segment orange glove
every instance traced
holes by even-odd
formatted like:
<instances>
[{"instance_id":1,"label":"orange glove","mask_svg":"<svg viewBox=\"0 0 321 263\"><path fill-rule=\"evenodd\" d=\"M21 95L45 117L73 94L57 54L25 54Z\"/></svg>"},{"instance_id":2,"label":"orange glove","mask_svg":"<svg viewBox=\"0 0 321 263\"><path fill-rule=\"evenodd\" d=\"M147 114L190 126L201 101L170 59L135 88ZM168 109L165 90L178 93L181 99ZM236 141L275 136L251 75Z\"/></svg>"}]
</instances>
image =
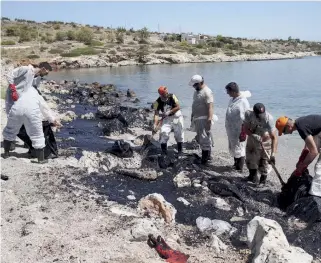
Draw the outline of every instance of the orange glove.
<instances>
[{"instance_id":1,"label":"orange glove","mask_svg":"<svg viewBox=\"0 0 321 263\"><path fill-rule=\"evenodd\" d=\"M161 236L158 236L156 240L153 235L150 234L147 242L150 247L155 248L155 249L162 258L166 259L166 262L171 263L186 263L190 255L186 255L178 251L171 249L164 240Z\"/></svg>"},{"instance_id":2,"label":"orange glove","mask_svg":"<svg viewBox=\"0 0 321 263\"><path fill-rule=\"evenodd\" d=\"M19 97L18 93L17 92L15 84L10 84L9 86L11 93L11 97L13 101L17 101Z\"/></svg>"}]
</instances>

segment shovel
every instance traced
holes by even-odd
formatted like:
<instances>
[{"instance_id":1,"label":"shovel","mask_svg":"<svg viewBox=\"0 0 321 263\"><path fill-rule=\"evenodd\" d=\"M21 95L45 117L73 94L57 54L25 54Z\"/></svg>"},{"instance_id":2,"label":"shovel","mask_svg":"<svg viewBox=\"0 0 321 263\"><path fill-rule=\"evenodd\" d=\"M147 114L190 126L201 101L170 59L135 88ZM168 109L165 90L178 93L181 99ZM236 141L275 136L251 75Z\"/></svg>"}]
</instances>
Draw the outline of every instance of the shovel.
<instances>
[{"instance_id":1,"label":"shovel","mask_svg":"<svg viewBox=\"0 0 321 263\"><path fill-rule=\"evenodd\" d=\"M285 184L285 183L282 178L280 174L277 169L273 163L271 163L271 165L275 172L282 186L286 185ZM263 146L263 144L264 143L260 142L261 146L263 149L265 153L269 160L270 160L270 157L266 150Z\"/></svg>"}]
</instances>

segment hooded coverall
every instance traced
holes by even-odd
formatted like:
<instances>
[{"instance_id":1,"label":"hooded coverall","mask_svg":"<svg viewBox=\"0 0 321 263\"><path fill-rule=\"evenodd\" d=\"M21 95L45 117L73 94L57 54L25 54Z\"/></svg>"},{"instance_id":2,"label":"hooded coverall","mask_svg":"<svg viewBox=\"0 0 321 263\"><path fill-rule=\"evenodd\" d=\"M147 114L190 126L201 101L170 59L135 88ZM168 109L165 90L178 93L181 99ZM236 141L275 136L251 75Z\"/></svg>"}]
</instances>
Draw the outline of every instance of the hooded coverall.
<instances>
[{"instance_id":1,"label":"hooded coverall","mask_svg":"<svg viewBox=\"0 0 321 263\"><path fill-rule=\"evenodd\" d=\"M8 151L8 147L15 139L22 125L24 125L27 133L32 142L32 146L39 152L38 160L42 162L43 156L43 149L45 146L45 141L42 124L43 117L51 122L56 120L47 104L34 87L32 86L34 81L35 70L32 65L25 66L19 67L8 74L7 77L9 84L15 84L18 95L18 100L15 101L11 98L10 89L8 89L6 99L6 109L8 116L7 124L3 131L5 152Z\"/></svg>"},{"instance_id":2,"label":"hooded coverall","mask_svg":"<svg viewBox=\"0 0 321 263\"><path fill-rule=\"evenodd\" d=\"M250 109L250 105L246 97L240 96L235 98L231 98L229 102L228 107L226 111L226 115L225 126L228 138L228 145L230 154L234 157L235 161L235 165L237 165L242 171L243 163L244 165L245 153L246 141L240 142L239 138L245 116L245 112Z\"/></svg>"}]
</instances>

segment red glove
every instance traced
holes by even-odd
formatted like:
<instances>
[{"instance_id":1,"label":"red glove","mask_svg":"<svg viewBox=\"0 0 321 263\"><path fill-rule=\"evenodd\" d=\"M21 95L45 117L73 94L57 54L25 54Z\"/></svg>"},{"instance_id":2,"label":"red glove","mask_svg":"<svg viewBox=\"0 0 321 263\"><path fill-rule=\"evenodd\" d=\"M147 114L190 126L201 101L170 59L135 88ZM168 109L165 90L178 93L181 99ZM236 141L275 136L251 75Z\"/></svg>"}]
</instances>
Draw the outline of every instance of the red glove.
<instances>
[{"instance_id":1,"label":"red glove","mask_svg":"<svg viewBox=\"0 0 321 263\"><path fill-rule=\"evenodd\" d=\"M150 247L155 248L155 249L162 258L166 259L166 262L171 263L186 263L190 255L186 255L178 251L171 249L164 240L161 236L158 236L156 240L153 235L150 234L147 242Z\"/></svg>"},{"instance_id":2,"label":"red glove","mask_svg":"<svg viewBox=\"0 0 321 263\"><path fill-rule=\"evenodd\" d=\"M9 86L11 93L11 97L13 101L17 101L19 97L18 93L17 92L15 84L10 84Z\"/></svg>"},{"instance_id":3,"label":"red glove","mask_svg":"<svg viewBox=\"0 0 321 263\"><path fill-rule=\"evenodd\" d=\"M239 140L240 142L244 142L246 139L247 135L245 131L244 125L242 125L241 130L241 132L239 136Z\"/></svg>"},{"instance_id":4,"label":"red glove","mask_svg":"<svg viewBox=\"0 0 321 263\"><path fill-rule=\"evenodd\" d=\"M298 161L296 165L296 169L292 174L295 176L301 176L303 173L307 168L307 166L302 166L302 164L306 157L309 153L309 150L308 149L304 149L301 153L301 154Z\"/></svg>"},{"instance_id":5,"label":"red glove","mask_svg":"<svg viewBox=\"0 0 321 263\"><path fill-rule=\"evenodd\" d=\"M299 165L304 161L306 157L309 153L309 150L307 149L306 149L302 150L302 151L298 161L296 165L296 167L297 169Z\"/></svg>"},{"instance_id":6,"label":"red glove","mask_svg":"<svg viewBox=\"0 0 321 263\"><path fill-rule=\"evenodd\" d=\"M298 177L301 176L302 176L304 170L305 171L307 168L307 166L303 166L305 167L298 168L291 174Z\"/></svg>"}]
</instances>

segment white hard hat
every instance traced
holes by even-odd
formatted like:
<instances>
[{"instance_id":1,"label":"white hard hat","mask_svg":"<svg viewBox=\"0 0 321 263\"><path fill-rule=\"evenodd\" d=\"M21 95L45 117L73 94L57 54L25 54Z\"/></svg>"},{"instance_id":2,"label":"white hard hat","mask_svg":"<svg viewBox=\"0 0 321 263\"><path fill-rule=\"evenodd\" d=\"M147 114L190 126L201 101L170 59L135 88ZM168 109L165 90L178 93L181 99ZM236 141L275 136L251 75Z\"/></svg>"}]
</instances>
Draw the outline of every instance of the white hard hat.
<instances>
[{"instance_id":1,"label":"white hard hat","mask_svg":"<svg viewBox=\"0 0 321 263\"><path fill-rule=\"evenodd\" d=\"M193 86L194 84L203 82L204 80L202 76L198 75L194 75L194 77L193 75L189 83L189 86Z\"/></svg>"}]
</instances>

